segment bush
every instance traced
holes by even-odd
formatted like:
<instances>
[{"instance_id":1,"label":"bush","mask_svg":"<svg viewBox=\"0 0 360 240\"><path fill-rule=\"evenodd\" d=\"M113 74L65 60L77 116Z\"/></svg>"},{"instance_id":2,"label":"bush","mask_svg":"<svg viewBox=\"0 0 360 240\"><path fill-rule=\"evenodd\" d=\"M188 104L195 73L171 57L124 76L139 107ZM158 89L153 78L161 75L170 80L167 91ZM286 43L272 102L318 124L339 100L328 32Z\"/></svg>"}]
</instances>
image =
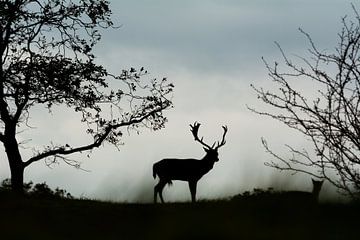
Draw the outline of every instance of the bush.
<instances>
[{"instance_id":1,"label":"bush","mask_svg":"<svg viewBox=\"0 0 360 240\"><path fill-rule=\"evenodd\" d=\"M47 182L39 183L38 183L34 185L32 181L31 181L27 183L24 183L24 194L31 197L42 198L46 198L67 199L73 199L74 197L69 193L65 190L57 187L54 191L45 183ZM8 178L2 181L0 187L0 192L11 192L11 180Z\"/></svg>"}]
</instances>

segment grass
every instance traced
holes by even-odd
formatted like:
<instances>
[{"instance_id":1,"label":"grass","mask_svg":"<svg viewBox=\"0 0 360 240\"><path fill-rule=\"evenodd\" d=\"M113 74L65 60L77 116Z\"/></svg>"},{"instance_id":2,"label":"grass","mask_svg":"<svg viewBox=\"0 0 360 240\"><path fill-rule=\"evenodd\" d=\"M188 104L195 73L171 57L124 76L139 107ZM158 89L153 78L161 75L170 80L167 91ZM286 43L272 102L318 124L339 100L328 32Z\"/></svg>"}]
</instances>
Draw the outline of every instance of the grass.
<instances>
[{"instance_id":1,"label":"grass","mask_svg":"<svg viewBox=\"0 0 360 240\"><path fill-rule=\"evenodd\" d=\"M204 201L195 204L187 203L151 204L136 204L114 203L87 200L65 199L21 198L3 193L0 197L0 239L7 239L159 239L299 239L358 239L358 229L360 204L321 204L317 205L296 203L282 204L252 199L232 201L228 200Z\"/></svg>"}]
</instances>

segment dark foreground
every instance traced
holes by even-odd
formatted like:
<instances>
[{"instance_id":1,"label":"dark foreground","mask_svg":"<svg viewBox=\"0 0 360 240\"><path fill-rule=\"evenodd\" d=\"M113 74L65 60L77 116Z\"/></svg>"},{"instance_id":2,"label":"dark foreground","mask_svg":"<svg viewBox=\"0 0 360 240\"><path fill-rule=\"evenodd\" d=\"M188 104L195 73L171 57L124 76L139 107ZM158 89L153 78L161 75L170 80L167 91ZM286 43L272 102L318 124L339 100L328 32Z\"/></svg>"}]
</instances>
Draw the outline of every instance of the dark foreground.
<instances>
[{"instance_id":1,"label":"dark foreground","mask_svg":"<svg viewBox=\"0 0 360 240\"><path fill-rule=\"evenodd\" d=\"M6 196L0 196L0 239L139 239L208 239L348 239L360 239L360 205L356 204L346 205L322 204L318 205L296 203L280 204L258 201L222 201L202 202L194 204L187 203L157 204L120 204L83 200L20 199Z\"/></svg>"}]
</instances>

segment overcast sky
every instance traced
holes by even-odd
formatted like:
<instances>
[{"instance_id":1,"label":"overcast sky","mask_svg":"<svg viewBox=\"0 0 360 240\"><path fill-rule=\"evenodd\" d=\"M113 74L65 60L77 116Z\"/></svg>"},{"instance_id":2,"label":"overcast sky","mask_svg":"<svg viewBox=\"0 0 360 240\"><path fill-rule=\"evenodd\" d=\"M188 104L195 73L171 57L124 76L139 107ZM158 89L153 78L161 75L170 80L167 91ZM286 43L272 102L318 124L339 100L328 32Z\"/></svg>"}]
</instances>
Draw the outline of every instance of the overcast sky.
<instances>
[{"instance_id":1,"label":"overcast sky","mask_svg":"<svg viewBox=\"0 0 360 240\"><path fill-rule=\"evenodd\" d=\"M264 137L280 152L284 143L304 148L307 144L305 140L272 120L255 115L247 110L246 105L256 106L260 105L249 84L271 87L261 56L269 61L280 60L280 54L273 41L278 41L288 54L305 55L308 44L298 30L299 26L310 34L320 49L332 51L337 44L337 34L341 27L341 16L352 15L351 2L340 0L212 0L123 0L119 1L111 0L114 21L122 28L105 31L96 49L97 61L113 72L132 67L144 67L151 73L150 77L167 77L175 86L173 101L175 107L166 112L169 121L164 130L154 132L144 129L140 135L125 136L120 151L108 145L93 151L89 159L86 154L73 155L74 159L82 161L82 167L89 171L81 171L62 164L48 168L42 161L31 166L25 172L27 181L46 182L51 186L64 188L74 195L107 200L126 201L151 201L153 188L156 181L152 178L151 167L154 162L166 157L189 158L202 158L204 153L200 144L194 142L189 129L189 124L198 121L202 124L199 134L210 142L218 140L222 133L221 125L227 125L229 129L226 145L220 149L220 161L215 164L214 169L202 178L198 185L198 198L210 198L228 196L257 187L265 188L269 187L310 190L311 182L308 176L289 176L264 166L264 162L271 159L262 148L260 138ZM35 128L24 134L37 146L51 141L61 143L68 142L74 145L88 141L76 115L69 114L63 109L56 109L50 117L46 111L38 110L30 121ZM187 184L180 182L165 190L165 200L190 200ZM0 178L9 177L8 163L2 154L0 162Z\"/></svg>"}]
</instances>

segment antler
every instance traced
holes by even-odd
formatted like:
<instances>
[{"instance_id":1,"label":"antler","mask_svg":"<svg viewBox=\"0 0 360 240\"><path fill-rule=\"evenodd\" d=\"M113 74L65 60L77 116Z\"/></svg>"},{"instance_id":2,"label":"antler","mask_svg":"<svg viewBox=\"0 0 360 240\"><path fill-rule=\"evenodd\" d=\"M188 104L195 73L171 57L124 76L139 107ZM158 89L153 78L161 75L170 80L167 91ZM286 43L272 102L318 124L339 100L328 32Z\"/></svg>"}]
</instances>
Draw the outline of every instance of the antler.
<instances>
[{"instance_id":1,"label":"antler","mask_svg":"<svg viewBox=\"0 0 360 240\"><path fill-rule=\"evenodd\" d=\"M216 141L210 148L210 146L203 142L203 137L201 137L201 140L198 136L198 131L201 124L197 122L196 122L192 125L190 124L192 134L193 134L195 141L197 141L201 143L204 146L209 149L215 149L217 149L216 150L224 145L225 145L226 142L225 137L227 133L228 129L227 126L222 126L222 127L224 131L221 142L218 141L217 144L218 145L214 148Z\"/></svg>"},{"instance_id":2,"label":"antler","mask_svg":"<svg viewBox=\"0 0 360 240\"><path fill-rule=\"evenodd\" d=\"M222 141L217 143L217 145L215 149L217 149L223 146L223 144L224 146L226 142L225 137L228 130L227 126L222 126L222 127L224 131L222 138Z\"/></svg>"},{"instance_id":3,"label":"antler","mask_svg":"<svg viewBox=\"0 0 360 240\"><path fill-rule=\"evenodd\" d=\"M195 141L198 141L199 142L204 146L209 149L212 149L212 147L211 147L205 143L203 142L203 138L202 136L200 140L198 136L198 131L201 124L196 122L192 125L190 124L191 131L194 137Z\"/></svg>"}]
</instances>

